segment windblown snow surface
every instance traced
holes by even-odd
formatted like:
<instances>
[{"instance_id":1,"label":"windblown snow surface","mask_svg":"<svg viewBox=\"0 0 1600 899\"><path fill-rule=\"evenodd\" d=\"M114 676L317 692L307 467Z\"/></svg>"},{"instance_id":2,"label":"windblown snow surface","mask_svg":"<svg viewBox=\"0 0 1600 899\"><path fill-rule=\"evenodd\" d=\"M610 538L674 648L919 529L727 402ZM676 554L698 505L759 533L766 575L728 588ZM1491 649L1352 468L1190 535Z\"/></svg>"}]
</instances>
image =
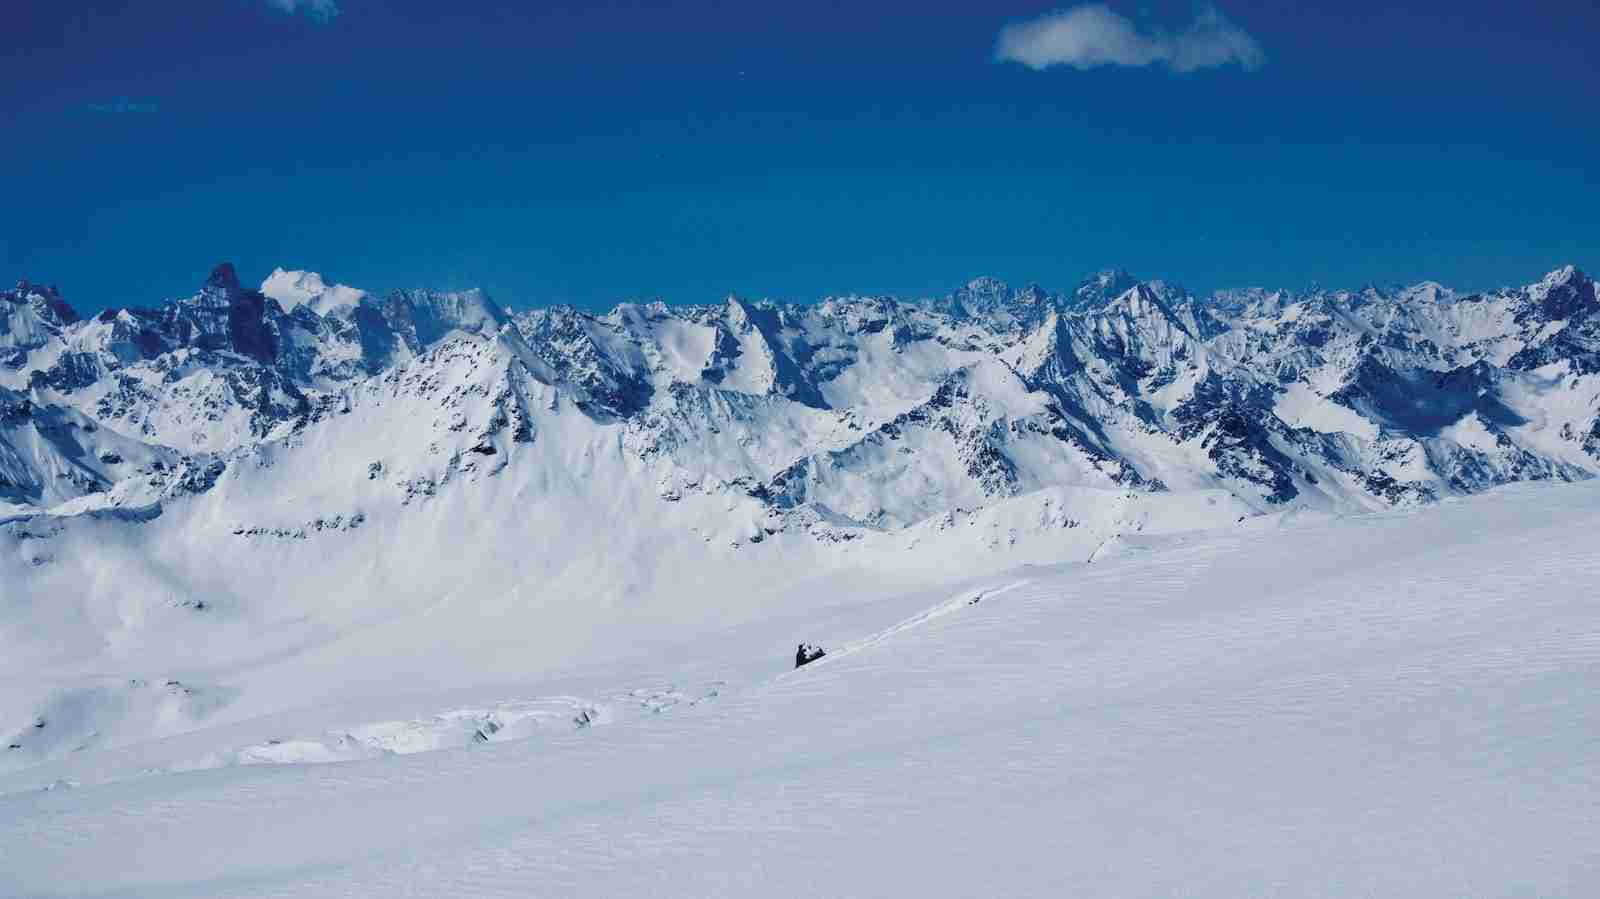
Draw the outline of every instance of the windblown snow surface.
<instances>
[{"instance_id":1,"label":"windblown snow surface","mask_svg":"<svg viewBox=\"0 0 1600 899\"><path fill-rule=\"evenodd\" d=\"M1084 551L1093 561L1018 566L909 590L812 582L764 615L681 617L661 645L619 645L511 682L462 685L483 634L452 598L397 620L342 619L338 657L275 667L270 654L235 663L240 647L213 633L170 678L124 679L62 699L25 738L45 740L91 708L140 718L141 740L58 755L0 777L0 895L232 896L829 895L854 896L1592 896L1600 883L1600 487L1583 484L1511 486L1427 506L1348 516L1288 510L1204 530L1123 536ZM413 665L394 656L403 619L445 648ZM803 639L827 647L826 658L791 671L793 645ZM529 617L494 647L542 638ZM150 718L173 721L173 737L148 739Z\"/></svg>"},{"instance_id":2,"label":"windblown snow surface","mask_svg":"<svg viewBox=\"0 0 1600 899\"><path fill-rule=\"evenodd\" d=\"M0 293L0 895L294 895L1594 895L1600 641L1593 592L1600 504L1600 285L1571 265L1523 287L1466 295L1429 283L1394 290L1189 293L1109 271L1060 294L980 277L940 299L837 297L819 303L623 304L608 312L505 309L481 290L373 292L282 269L254 289L223 263L191 297L83 317L52 288L25 281ZM801 642L828 654L794 670Z\"/></svg>"}]
</instances>

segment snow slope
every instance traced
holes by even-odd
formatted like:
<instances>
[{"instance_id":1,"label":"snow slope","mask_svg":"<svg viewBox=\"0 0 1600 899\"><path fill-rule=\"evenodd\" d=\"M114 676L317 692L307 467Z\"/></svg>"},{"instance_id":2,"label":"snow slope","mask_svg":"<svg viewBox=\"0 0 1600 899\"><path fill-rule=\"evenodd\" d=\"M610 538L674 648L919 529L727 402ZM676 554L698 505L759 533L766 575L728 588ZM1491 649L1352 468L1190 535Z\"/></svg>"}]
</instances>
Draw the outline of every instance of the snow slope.
<instances>
[{"instance_id":1,"label":"snow slope","mask_svg":"<svg viewBox=\"0 0 1600 899\"><path fill-rule=\"evenodd\" d=\"M979 278L940 302L842 296L810 307L730 300L710 307L622 306L602 316L565 308L510 314L482 292L401 291L382 299L305 272L278 270L253 291L224 263L192 297L80 319L53 290L26 282L0 294L5 319L0 402L0 735L26 731L40 714L76 722L0 755L0 772L301 707L307 691L333 702L420 677L447 688L526 677L737 623L892 589L903 591L1030 561L1046 563L1119 553L1125 535L1211 527L1285 510L1337 513L1413 505L1516 481L1584 479L1600 469L1600 345L1587 337L1600 307L1592 280L1568 266L1525 288L1467 297L1427 284L1403 290L1300 295L1251 291L1199 300L1170 285L1107 271L1062 296ZM112 685L171 681L191 690L123 696Z\"/></svg>"},{"instance_id":2,"label":"snow slope","mask_svg":"<svg viewBox=\"0 0 1600 899\"><path fill-rule=\"evenodd\" d=\"M1398 557L1432 559L1499 516L1504 533L1582 544L1590 489L1471 496L1509 484L1584 481L1600 471L1600 305L1593 280L1569 266L1525 287L1467 296L1436 285L1302 294L1253 289L1197 299L1176 286L1107 271L1060 295L981 278L935 301L843 296L805 307L737 299L699 308L625 304L601 316L567 308L509 312L481 291L403 290L382 298L308 272L277 270L257 291L221 264L193 297L81 319L53 290L26 282L0 294L0 787L0 814L58 801L32 792L57 782L133 802L202 784L296 783L324 789L309 763L346 763L451 783L462 751L526 768L533 752L576 766L572 784L529 783L569 817L589 773L624 792L598 794L622 815L648 786L629 740L690 740L692 760L665 754L667 792L745 769L723 742L787 770L818 770L878 743L832 743L809 723L842 709L909 739L920 732L897 696L923 696L930 745L959 745L970 736L946 717L1018 729L1026 708L1094 708L1088 694L1068 692L1043 656L1090 652L1091 668L1061 669L1109 690L1170 666L1198 686L1227 674L1241 691L1267 660L1305 680L1316 672L1241 635L1244 659L1203 655L1262 623L1269 600L1349 611L1351 656L1394 636L1413 655L1431 638L1384 611L1402 588L1341 580ZM1524 568L1484 569L1505 547L1479 544L1420 572L1443 583L1470 572L1541 609L1586 562L1524 548ZM308 847L355 877L362 848L401 854L397 825L437 838L425 803ZM1206 713L1183 732L1231 750L1216 721L1269 727L1282 697ZM1040 611L987 649L948 628L1014 602ZM1343 631L1317 617L1318 634L1270 633L1358 687L1368 675L1314 640ZM149 875L54 856L100 890L118 876L194 880L150 850ZM474 833L454 813L435 823L484 845L519 829L483 787L472 795L495 833ZM1095 615L1128 613L1161 653L1130 669L1074 634L1139 659L1136 638ZM804 673L775 679L799 641L821 642L834 652ZM294 846L259 859L277 880L314 874ZM1197 598L1177 619L1137 618L1162 589ZM987 692L983 652L1010 659L1017 645L1036 649ZM1045 736L1070 743L1139 736L1057 722ZM578 760L599 734L622 734L611 769ZM1367 721L1338 695L1315 695L1309 713ZM1458 607L1515 635L1512 609ZM1435 635L1455 625L1440 605L1413 610ZM1180 645L1160 642L1187 617L1208 636ZM20 824L7 847L59 845ZM974 782L941 756L929 769L952 784ZM1189 568L1170 567L1189 545L1212 547ZM1531 521L1537 495L1569 517ZM1397 560L1383 575L1411 590L1411 571ZM834 692L803 689L863 666ZM43 860L20 886L48 893ZM1062 814L1105 818L1107 799ZM1447 537L1437 547L1404 530L1438 528ZM797 756L761 756L769 741L796 746ZM1051 618L1062 595L1092 603ZM248 854L215 870L244 877ZM909 645L916 659L873 663ZM726 722L679 730L726 709ZM193 883L200 894L247 883Z\"/></svg>"},{"instance_id":3,"label":"snow slope","mask_svg":"<svg viewBox=\"0 0 1600 899\"><path fill-rule=\"evenodd\" d=\"M501 687L434 697L436 712L333 728L394 752L349 750L334 763L288 720L266 722L275 739L238 764L91 782L69 783L0 795L0 892L19 896L676 895L1579 896L1600 889L1600 754L1600 611L1590 587L1600 570L1600 488L1587 485L1513 487L1424 507L1355 517L1284 513L1209 532L1125 537L1091 563L1027 566L906 594L888 590L700 632L681 652L663 649L525 680L517 707ZM523 738L414 753L420 727L496 715ZM831 654L800 670L788 670L793 643L819 641ZM220 750L252 724L177 739ZM42 774L73 780L61 765Z\"/></svg>"}]
</instances>

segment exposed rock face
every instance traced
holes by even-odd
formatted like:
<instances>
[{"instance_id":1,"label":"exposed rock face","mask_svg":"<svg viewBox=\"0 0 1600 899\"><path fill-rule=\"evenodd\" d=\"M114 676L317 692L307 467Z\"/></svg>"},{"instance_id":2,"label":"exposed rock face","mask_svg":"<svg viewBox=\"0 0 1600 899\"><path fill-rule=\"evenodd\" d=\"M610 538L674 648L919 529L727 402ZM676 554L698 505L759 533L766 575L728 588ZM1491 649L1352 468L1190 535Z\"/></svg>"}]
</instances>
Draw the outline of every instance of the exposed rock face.
<instances>
[{"instance_id":1,"label":"exposed rock face","mask_svg":"<svg viewBox=\"0 0 1600 899\"><path fill-rule=\"evenodd\" d=\"M1257 511L1296 505L1341 510L1420 502L1518 480L1586 478L1600 468L1600 304L1593 281L1572 266L1523 288L1463 296L1436 284L1345 292L1230 291L1199 299L1172 285L1107 270L1060 294L981 277L934 301L842 296L813 305L779 305L736 298L699 308L625 304L603 315L565 308L509 313L481 291L402 290L382 298L302 272L278 270L256 291L222 263L195 295L152 309L118 309L83 321L54 290L25 282L0 294L0 386L16 392L10 422L75 421L103 428L134 445L75 450L60 437L39 437L71 459L230 459L282 442L308 439L366 395L421 398L439 411L407 431L396 453L457 460L407 482L425 496L462 470L499 471L551 426L581 432L638 460L641 492L673 500L688 491L723 492L760 503L771 521L751 529L750 543L794 521L890 530L1053 487L1077 485L1137 491L1225 490ZM113 491L126 467L58 462L9 445L13 503Z\"/></svg>"},{"instance_id":2,"label":"exposed rock face","mask_svg":"<svg viewBox=\"0 0 1600 899\"><path fill-rule=\"evenodd\" d=\"M795 660L795 668L798 668L824 657L826 653L821 647L805 643L798 644Z\"/></svg>"}]
</instances>

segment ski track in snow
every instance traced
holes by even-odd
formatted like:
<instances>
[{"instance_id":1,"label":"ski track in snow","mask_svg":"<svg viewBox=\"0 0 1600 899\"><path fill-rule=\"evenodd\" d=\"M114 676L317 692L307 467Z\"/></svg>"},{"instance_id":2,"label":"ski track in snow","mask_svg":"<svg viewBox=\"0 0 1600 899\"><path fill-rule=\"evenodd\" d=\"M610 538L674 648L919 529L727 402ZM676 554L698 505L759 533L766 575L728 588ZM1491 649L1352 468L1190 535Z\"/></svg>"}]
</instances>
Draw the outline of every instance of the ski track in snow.
<instances>
[{"instance_id":1,"label":"ski track in snow","mask_svg":"<svg viewBox=\"0 0 1600 899\"><path fill-rule=\"evenodd\" d=\"M878 633L866 638L842 644L835 649L825 647L827 655L807 665L812 666L823 664L829 660L871 648L926 623L1025 586L1030 581L1022 580L992 588L962 593Z\"/></svg>"}]
</instances>

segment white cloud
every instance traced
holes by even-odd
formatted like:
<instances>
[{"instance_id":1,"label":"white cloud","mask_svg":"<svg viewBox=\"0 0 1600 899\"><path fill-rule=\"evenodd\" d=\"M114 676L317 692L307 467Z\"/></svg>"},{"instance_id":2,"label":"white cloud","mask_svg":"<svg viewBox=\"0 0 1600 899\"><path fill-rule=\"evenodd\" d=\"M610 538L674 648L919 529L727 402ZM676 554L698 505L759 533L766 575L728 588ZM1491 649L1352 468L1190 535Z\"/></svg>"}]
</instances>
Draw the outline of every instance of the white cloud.
<instances>
[{"instance_id":1,"label":"white cloud","mask_svg":"<svg viewBox=\"0 0 1600 899\"><path fill-rule=\"evenodd\" d=\"M1057 65L1068 65L1081 70L1107 65L1133 66L1164 65L1178 73L1235 63L1248 70L1264 64L1265 56L1257 41L1210 6L1203 8L1193 23L1177 33L1141 27L1102 4L1088 4L1050 13L1036 19L1003 27L997 41L996 60L1017 62L1039 71Z\"/></svg>"},{"instance_id":2,"label":"white cloud","mask_svg":"<svg viewBox=\"0 0 1600 899\"><path fill-rule=\"evenodd\" d=\"M265 0L269 5L288 14L303 13L315 20L325 22L337 16L340 11L336 0Z\"/></svg>"}]
</instances>

